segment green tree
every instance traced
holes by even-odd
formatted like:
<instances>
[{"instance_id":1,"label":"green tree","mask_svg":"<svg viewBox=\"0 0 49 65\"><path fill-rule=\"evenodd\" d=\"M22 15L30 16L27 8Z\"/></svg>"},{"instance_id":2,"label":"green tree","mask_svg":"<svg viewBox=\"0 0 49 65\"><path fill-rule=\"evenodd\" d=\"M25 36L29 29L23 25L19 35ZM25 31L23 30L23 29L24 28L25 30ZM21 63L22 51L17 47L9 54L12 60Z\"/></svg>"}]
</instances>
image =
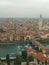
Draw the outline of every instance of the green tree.
<instances>
[{"instance_id":1,"label":"green tree","mask_svg":"<svg viewBox=\"0 0 49 65\"><path fill-rule=\"evenodd\" d=\"M0 59L0 65L2 65L2 61Z\"/></svg>"},{"instance_id":2,"label":"green tree","mask_svg":"<svg viewBox=\"0 0 49 65\"><path fill-rule=\"evenodd\" d=\"M9 53L8 55L7 53L6 58L7 65L11 65L10 64Z\"/></svg>"},{"instance_id":3,"label":"green tree","mask_svg":"<svg viewBox=\"0 0 49 65\"><path fill-rule=\"evenodd\" d=\"M32 61L34 61L34 58L32 56L28 56L29 62Z\"/></svg>"},{"instance_id":4,"label":"green tree","mask_svg":"<svg viewBox=\"0 0 49 65\"><path fill-rule=\"evenodd\" d=\"M21 60L22 62L21 57L20 55L19 55L17 55L14 61L14 65L21 65Z\"/></svg>"},{"instance_id":5,"label":"green tree","mask_svg":"<svg viewBox=\"0 0 49 65\"><path fill-rule=\"evenodd\" d=\"M27 51L22 51L22 57L26 62L27 58Z\"/></svg>"},{"instance_id":6,"label":"green tree","mask_svg":"<svg viewBox=\"0 0 49 65\"><path fill-rule=\"evenodd\" d=\"M29 65L29 59L27 53L27 51L22 51L22 57L27 63L27 65Z\"/></svg>"},{"instance_id":7,"label":"green tree","mask_svg":"<svg viewBox=\"0 0 49 65\"><path fill-rule=\"evenodd\" d=\"M27 54L27 65L29 65L29 58Z\"/></svg>"}]
</instances>

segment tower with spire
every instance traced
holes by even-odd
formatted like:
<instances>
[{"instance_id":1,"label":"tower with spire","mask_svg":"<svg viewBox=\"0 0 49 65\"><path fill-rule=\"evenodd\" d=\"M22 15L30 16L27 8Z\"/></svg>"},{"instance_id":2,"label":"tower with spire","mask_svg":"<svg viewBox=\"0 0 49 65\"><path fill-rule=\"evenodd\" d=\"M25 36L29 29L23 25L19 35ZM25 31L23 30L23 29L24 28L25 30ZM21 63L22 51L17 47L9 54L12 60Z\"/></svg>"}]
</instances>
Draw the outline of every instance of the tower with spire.
<instances>
[{"instance_id":1,"label":"tower with spire","mask_svg":"<svg viewBox=\"0 0 49 65\"><path fill-rule=\"evenodd\" d=\"M42 15L40 13L39 23L38 21L39 29L40 31L42 28L43 19L42 21Z\"/></svg>"}]
</instances>

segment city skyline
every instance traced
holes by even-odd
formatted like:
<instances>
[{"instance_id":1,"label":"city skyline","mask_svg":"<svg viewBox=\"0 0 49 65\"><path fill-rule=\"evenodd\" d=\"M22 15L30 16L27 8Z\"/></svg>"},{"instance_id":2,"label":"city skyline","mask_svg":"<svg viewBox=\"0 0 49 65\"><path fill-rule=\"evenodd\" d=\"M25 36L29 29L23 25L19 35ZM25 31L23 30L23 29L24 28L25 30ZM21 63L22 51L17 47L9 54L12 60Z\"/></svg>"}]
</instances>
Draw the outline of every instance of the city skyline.
<instances>
[{"instance_id":1,"label":"city skyline","mask_svg":"<svg viewBox=\"0 0 49 65\"><path fill-rule=\"evenodd\" d=\"M0 0L0 17L17 17L17 18L21 17L19 18L24 17L24 18L27 17L25 18L30 17L28 18L33 17L34 18L35 17L39 17L40 14L44 15L42 16L44 17L48 18L47 17L49 18L49 13L48 15L49 11L48 11L49 9L48 5L49 7L49 0L20 0L22 1L18 0Z\"/></svg>"}]
</instances>

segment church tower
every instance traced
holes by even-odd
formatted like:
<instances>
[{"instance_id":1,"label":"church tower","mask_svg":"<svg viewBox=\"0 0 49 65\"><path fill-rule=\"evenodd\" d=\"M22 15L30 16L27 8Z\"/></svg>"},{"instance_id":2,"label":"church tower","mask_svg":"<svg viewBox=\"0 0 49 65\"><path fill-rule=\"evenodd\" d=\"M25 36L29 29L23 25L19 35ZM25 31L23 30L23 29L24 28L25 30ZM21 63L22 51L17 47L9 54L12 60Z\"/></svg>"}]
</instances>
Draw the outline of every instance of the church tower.
<instances>
[{"instance_id":1,"label":"church tower","mask_svg":"<svg viewBox=\"0 0 49 65\"><path fill-rule=\"evenodd\" d=\"M40 15L39 22L38 21L39 29L40 31L42 28L43 20L42 19L42 15Z\"/></svg>"}]
</instances>

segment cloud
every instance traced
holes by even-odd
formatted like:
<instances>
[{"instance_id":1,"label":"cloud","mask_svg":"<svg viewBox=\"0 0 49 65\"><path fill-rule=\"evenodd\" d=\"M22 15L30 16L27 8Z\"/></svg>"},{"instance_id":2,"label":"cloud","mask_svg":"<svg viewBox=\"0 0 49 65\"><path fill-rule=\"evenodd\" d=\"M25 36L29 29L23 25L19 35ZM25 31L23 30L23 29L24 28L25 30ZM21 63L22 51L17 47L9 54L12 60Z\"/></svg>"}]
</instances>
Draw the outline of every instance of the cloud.
<instances>
[{"instance_id":1,"label":"cloud","mask_svg":"<svg viewBox=\"0 0 49 65\"><path fill-rule=\"evenodd\" d=\"M18 6L19 7L26 6L24 7L28 6L28 7L32 5L31 3L25 2L26 3L22 2L17 2L13 1L15 2L9 1L0 1L0 6L9 6L7 5L11 6L9 5L14 6Z\"/></svg>"},{"instance_id":2,"label":"cloud","mask_svg":"<svg viewBox=\"0 0 49 65\"><path fill-rule=\"evenodd\" d=\"M0 6L3 6L12 5L13 3L5 1L0 1Z\"/></svg>"},{"instance_id":3,"label":"cloud","mask_svg":"<svg viewBox=\"0 0 49 65\"><path fill-rule=\"evenodd\" d=\"M46 13L48 16L49 8L49 0L0 0L0 13L2 13L6 16L9 15L7 16L12 16L10 15L15 16L38 16L40 14L45 14ZM5 15L5 14L6 14L7 15ZM0 14L0 16L1 16L1 15ZM45 16L46 16L47 15L45 15Z\"/></svg>"},{"instance_id":4,"label":"cloud","mask_svg":"<svg viewBox=\"0 0 49 65\"><path fill-rule=\"evenodd\" d=\"M31 8L31 7L33 8L38 7L36 8L42 7L46 5L46 6L49 5L49 0L20 0L22 1L18 0L19 1L15 0L10 0L12 1L8 0L10 1L6 0L5 1L3 0L1 1L0 2L0 8L1 6L5 7L9 6L12 7L13 6L14 7L23 8L27 7L25 8Z\"/></svg>"}]
</instances>

